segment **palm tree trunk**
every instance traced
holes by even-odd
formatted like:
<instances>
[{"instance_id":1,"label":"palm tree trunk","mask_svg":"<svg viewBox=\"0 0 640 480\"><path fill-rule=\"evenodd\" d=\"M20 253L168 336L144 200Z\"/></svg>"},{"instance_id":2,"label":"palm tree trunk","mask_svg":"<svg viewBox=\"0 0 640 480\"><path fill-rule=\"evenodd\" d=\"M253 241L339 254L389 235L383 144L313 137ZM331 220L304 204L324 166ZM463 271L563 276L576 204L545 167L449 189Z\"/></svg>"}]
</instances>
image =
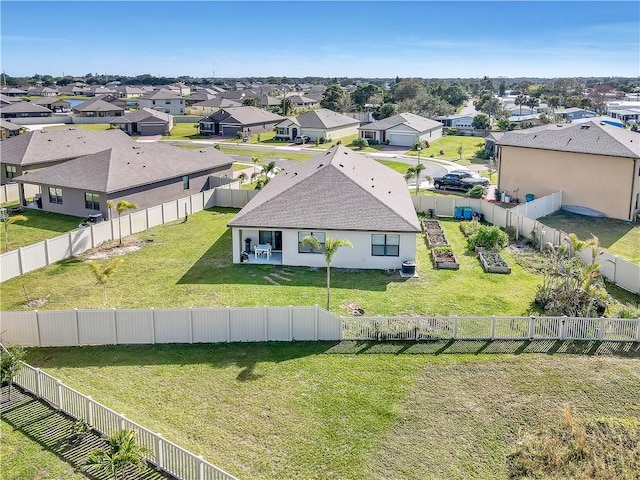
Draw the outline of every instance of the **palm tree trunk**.
<instances>
[{"instance_id":1,"label":"palm tree trunk","mask_svg":"<svg viewBox=\"0 0 640 480\"><path fill-rule=\"evenodd\" d=\"M106 281L103 285L104 299L105 309L109 308L108 307L107 298L107 288Z\"/></svg>"},{"instance_id":2,"label":"palm tree trunk","mask_svg":"<svg viewBox=\"0 0 640 480\"><path fill-rule=\"evenodd\" d=\"M330 311L330 267L331 266L327 265L327 311Z\"/></svg>"}]
</instances>

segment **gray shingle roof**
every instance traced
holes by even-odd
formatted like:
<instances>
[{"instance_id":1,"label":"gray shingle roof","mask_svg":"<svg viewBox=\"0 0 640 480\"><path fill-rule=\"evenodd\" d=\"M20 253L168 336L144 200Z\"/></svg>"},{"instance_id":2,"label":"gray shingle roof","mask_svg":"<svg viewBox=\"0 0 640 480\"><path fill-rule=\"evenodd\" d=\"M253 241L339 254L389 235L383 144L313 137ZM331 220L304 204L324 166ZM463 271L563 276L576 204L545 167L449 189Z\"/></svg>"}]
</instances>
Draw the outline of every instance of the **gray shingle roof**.
<instances>
[{"instance_id":1,"label":"gray shingle roof","mask_svg":"<svg viewBox=\"0 0 640 480\"><path fill-rule=\"evenodd\" d=\"M18 102L8 105L4 105L0 107L0 112L3 113L52 113L51 109L29 102Z\"/></svg>"},{"instance_id":2,"label":"gray shingle roof","mask_svg":"<svg viewBox=\"0 0 640 480\"><path fill-rule=\"evenodd\" d=\"M19 181L92 191L109 193L180 177L184 175L226 167L230 169L234 159L215 149L187 150L167 144L153 143L133 143L133 145L120 144L105 150L48 167L28 172L16 178Z\"/></svg>"},{"instance_id":3,"label":"gray shingle roof","mask_svg":"<svg viewBox=\"0 0 640 480\"><path fill-rule=\"evenodd\" d=\"M241 106L242 104L231 99L223 98L215 98L211 99L205 100L204 101L193 104L194 107L226 107Z\"/></svg>"},{"instance_id":4,"label":"gray shingle roof","mask_svg":"<svg viewBox=\"0 0 640 480\"><path fill-rule=\"evenodd\" d=\"M123 124L136 122L139 123L160 123L167 124L169 123L167 119L162 118L159 114L155 114L151 109L141 109L133 112L128 112L123 115L124 116L112 118L111 123L114 124Z\"/></svg>"},{"instance_id":5,"label":"gray shingle roof","mask_svg":"<svg viewBox=\"0 0 640 480\"><path fill-rule=\"evenodd\" d=\"M437 127L441 127L442 123L411 113L401 113L360 127L360 130L385 130L400 125L405 125L413 129L418 132L422 132L430 130Z\"/></svg>"},{"instance_id":6,"label":"gray shingle roof","mask_svg":"<svg viewBox=\"0 0 640 480\"><path fill-rule=\"evenodd\" d=\"M8 121L4 119L0 119L0 127L4 128L8 130L15 131L20 130L21 126Z\"/></svg>"},{"instance_id":7,"label":"gray shingle roof","mask_svg":"<svg viewBox=\"0 0 640 480\"><path fill-rule=\"evenodd\" d=\"M73 108L74 111L83 112L104 112L123 111L125 110L121 107L108 102L101 99L93 99L77 105Z\"/></svg>"},{"instance_id":8,"label":"gray shingle roof","mask_svg":"<svg viewBox=\"0 0 640 480\"><path fill-rule=\"evenodd\" d=\"M232 227L321 229L327 230L420 232L420 225L406 183L403 176L374 160L356 153L340 144L309 160L279 173L248 203L228 225Z\"/></svg>"},{"instance_id":9,"label":"gray shingle roof","mask_svg":"<svg viewBox=\"0 0 640 480\"><path fill-rule=\"evenodd\" d=\"M70 107L70 102L67 101L56 96L51 96L49 97L42 97L38 99L33 100L32 103L35 104L43 106L51 105L55 103L65 104Z\"/></svg>"},{"instance_id":10,"label":"gray shingle roof","mask_svg":"<svg viewBox=\"0 0 640 480\"><path fill-rule=\"evenodd\" d=\"M178 99L182 99L183 97L169 90L163 89L159 89L161 90L151 92L139 98L153 100Z\"/></svg>"},{"instance_id":11,"label":"gray shingle roof","mask_svg":"<svg viewBox=\"0 0 640 480\"><path fill-rule=\"evenodd\" d=\"M242 125L248 125L264 123L277 123L285 118L280 116L259 108L251 106L240 106L238 107L226 107L220 110L209 117L219 118L221 123L238 123Z\"/></svg>"},{"instance_id":12,"label":"gray shingle roof","mask_svg":"<svg viewBox=\"0 0 640 480\"><path fill-rule=\"evenodd\" d=\"M355 119L327 109L320 109L307 112L297 116L298 123L303 128L307 128L328 129L359 125L359 121Z\"/></svg>"},{"instance_id":13,"label":"gray shingle roof","mask_svg":"<svg viewBox=\"0 0 640 480\"><path fill-rule=\"evenodd\" d=\"M498 142L498 145L509 146L601 155L640 158L640 135L625 129L601 123L596 120L592 120L578 124L568 124L548 125L538 128L516 132L506 132Z\"/></svg>"},{"instance_id":14,"label":"gray shingle roof","mask_svg":"<svg viewBox=\"0 0 640 480\"><path fill-rule=\"evenodd\" d=\"M49 162L75 158L105 150L115 145L122 143L132 145L136 143L127 134L118 129L95 132L71 127L69 128L43 129L26 133L0 142L0 156L3 163L26 166Z\"/></svg>"}]
</instances>

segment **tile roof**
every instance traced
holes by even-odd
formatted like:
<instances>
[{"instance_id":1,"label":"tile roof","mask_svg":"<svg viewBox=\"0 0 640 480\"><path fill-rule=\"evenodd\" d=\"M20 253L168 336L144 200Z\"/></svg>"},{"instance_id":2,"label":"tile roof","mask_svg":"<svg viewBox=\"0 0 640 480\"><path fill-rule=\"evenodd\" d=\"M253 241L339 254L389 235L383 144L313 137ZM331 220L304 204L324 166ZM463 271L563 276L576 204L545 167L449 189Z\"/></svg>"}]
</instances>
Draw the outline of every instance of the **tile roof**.
<instances>
[{"instance_id":1,"label":"tile roof","mask_svg":"<svg viewBox=\"0 0 640 480\"><path fill-rule=\"evenodd\" d=\"M359 154L341 145L337 145L323 153L279 173L246 205L228 225L232 227L321 229L327 230L420 232L420 225L405 180L403 176L374 160Z\"/></svg>"},{"instance_id":2,"label":"tile roof","mask_svg":"<svg viewBox=\"0 0 640 480\"><path fill-rule=\"evenodd\" d=\"M499 145L560 151L601 155L640 158L640 135L632 131L606 124L602 124L598 121L592 119L587 122L576 124L552 124L521 131L506 132L498 142Z\"/></svg>"},{"instance_id":3,"label":"tile roof","mask_svg":"<svg viewBox=\"0 0 640 480\"><path fill-rule=\"evenodd\" d=\"M32 131L0 142L0 156L3 163L25 166L79 157L105 150L120 143L132 145L136 143L127 134L118 129L95 132L78 128L71 127L67 128L44 129Z\"/></svg>"},{"instance_id":4,"label":"tile roof","mask_svg":"<svg viewBox=\"0 0 640 480\"><path fill-rule=\"evenodd\" d=\"M359 121L355 119L327 109L320 109L307 112L297 116L297 121L302 128L311 128L326 129L339 128L348 126L359 125Z\"/></svg>"},{"instance_id":5,"label":"tile roof","mask_svg":"<svg viewBox=\"0 0 640 480\"><path fill-rule=\"evenodd\" d=\"M163 143L141 143L131 142L134 144L119 144L105 150L44 168L30 171L16 178L19 181L92 191L110 193L180 177L184 175L232 166L233 159L213 148L197 150L187 150Z\"/></svg>"},{"instance_id":6,"label":"tile roof","mask_svg":"<svg viewBox=\"0 0 640 480\"><path fill-rule=\"evenodd\" d=\"M434 128L441 127L443 123L410 113L401 113L360 127L360 130L386 130L399 125L405 125L418 132L422 132L430 130Z\"/></svg>"}]
</instances>

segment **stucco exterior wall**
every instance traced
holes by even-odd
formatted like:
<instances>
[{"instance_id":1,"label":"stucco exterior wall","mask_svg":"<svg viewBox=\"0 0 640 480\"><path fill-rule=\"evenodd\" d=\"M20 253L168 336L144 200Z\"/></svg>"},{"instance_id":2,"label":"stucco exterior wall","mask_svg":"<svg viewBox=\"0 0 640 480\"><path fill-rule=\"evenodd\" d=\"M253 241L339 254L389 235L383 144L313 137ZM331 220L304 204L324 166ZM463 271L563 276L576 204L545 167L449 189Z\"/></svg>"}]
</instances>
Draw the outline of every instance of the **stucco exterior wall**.
<instances>
[{"instance_id":1,"label":"stucco exterior wall","mask_svg":"<svg viewBox=\"0 0 640 480\"><path fill-rule=\"evenodd\" d=\"M638 169L640 165L640 160L636 159L526 148L506 146L500 146L499 191L506 191L507 195L514 196L513 189L518 189L516 196L522 200L527 193L533 193L537 197L545 196L559 190L563 190L563 205L579 205L599 211L612 218L630 220L640 191L640 179Z\"/></svg>"},{"instance_id":2,"label":"stucco exterior wall","mask_svg":"<svg viewBox=\"0 0 640 480\"><path fill-rule=\"evenodd\" d=\"M327 237L349 239L353 245L353 249L346 247L339 249L332 263L332 267L343 268L374 269L400 269L403 261L415 260L417 233L400 233L399 256L372 256L371 251L371 234L398 234L394 232L365 232L343 231L324 231ZM326 263L323 254L298 253L298 230L282 230L282 264L293 266L326 267ZM240 263L240 253L244 248L244 238L252 238L251 246L258 243L258 229L248 229L232 228L233 256L234 263Z\"/></svg>"}]
</instances>

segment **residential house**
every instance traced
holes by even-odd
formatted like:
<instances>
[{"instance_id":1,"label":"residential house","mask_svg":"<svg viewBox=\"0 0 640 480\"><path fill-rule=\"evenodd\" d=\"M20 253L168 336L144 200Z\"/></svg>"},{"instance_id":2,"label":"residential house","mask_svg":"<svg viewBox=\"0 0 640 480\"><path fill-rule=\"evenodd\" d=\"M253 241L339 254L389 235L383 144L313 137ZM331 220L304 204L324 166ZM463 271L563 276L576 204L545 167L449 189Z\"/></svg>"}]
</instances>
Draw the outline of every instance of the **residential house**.
<instances>
[{"instance_id":1,"label":"residential house","mask_svg":"<svg viewBox=\"0 0 640 480\"><path fill-rule=\"evenodd\" d=\"M444 128L454 128L461 131L473 131L474 129L472 125L473 121L473 115L465 114L451 114L453 115L439 116L434 117L434 121L435 120L443 124Z\"/></svg>"},{"instance_id":2,"label":"residential house","mask_svg":"<svg viewBox=\"0 0 640 480\"><path fill-rule=\"evenodd\" d=\"M200 90L191 94L185 98L185 104L187 108L195 104L212 99L216 98L217 94L207 92L203 90Z\"/></svg>"},{"instance_id":3,"label":"residential house","mask_svg":"<svg viewBox=\"0 0 640 480\"><path fill-rule=\"evenodd\" d=\"M109 218L108 199L116 203L120 200L126 200L137 204L139 208L147 208L194 194L210 188L210 177L231 176L233 159L213 148L197 150L187 150L167 144L154 142L148 143L124 142L100 151L41 169L28 171L14 179L20 184L40 185L42 195L38 207L45 211L84 217L101 212L104 218Z\"/></svg>"},{"instance_id":4,"label":"residential house","mask_svg":"<svg viewBox=\"0 0 640 480\"><path fill-rule=\"evenodd\" d=\"M608 112L609 116L613 118L618 119L625 123L625 124L640 123L640 107L636 108L622 109L609 109Z\"/></svg>"},{"instance_id":5,"label":"residential house","mask_svg":"<svg viewBox=\"0 0 640 480\"><path fill-rule=\"evenodd\" d=\"M4 140L11 137L19 135L24 127L3 119L0 119L0 140Z\"/></svg>"},{"instance_id":6,"label":"residential house","mask_svg":"<svg viewBox=\"0 0 640 480\"><path fill-rule=\"evenodd\" d=\"M53 88L49 87L36 86L34 87L29 87L28 92L29 96L52 97L57 96L57 90Z\"/></svg>"},{"instance_id":7,"label":"residential house","mask_svg":"<svg viewBox=\"0 0 640 480\"><path fill-rule=\"evenodd\" d=\"M54 114L50 109L30 102L17 102L9 105L4 105L0 107L0 118L13 118L17 119L24 118L50 117Z\"/></svg>"},{"instance_id":8,"label":"residential house","mask_svg":"<svg viewBox=\"0 0 640 480\"><path fill-rule=\"evenodd\" d=\"M318 107L319 103L318 99L311 98L304 95L295 94L288 96L292 103L294 108L314 108Z\"/></svg>"},{"instance_id":9,"label":"residential house","mask_svg":"<svg viewBox=\"0 0 640 480\"><path fill-rule=\"evenodd\" d=\"M146 107L154 109L173 115L183 115L185 112L185 99L172 91L162 89L160 90L151 92L143 96L138 98L138 103L140 108Z\"/></svg>"},{"instance_id":10,"label":"residential house","mask_svg":"<svg viewBox=\"0 0 640 480\"><path fill-rule=\"evenodd\" d=\"M15 103L22 100L15 97L9 97L3 94L0 94L0 106L11 105L9 104Z\"/></svg>"},{"instance_id":11,"label":"residential house","mask_svg":"<svg viewBox=\"0 0 640 480\"><path fill-rule=\"evenodd\" d=\"M588 118L592 118L597 116L597 113L595 112L580 108L575 107L571 107L566 109L555 112L559 115L564 119L570 121L577 119Z\"/></svg>"},{"instance_id":12,"label":"residential house","mask_svg":"<svg viewBox=\"0 0 640 480\"><path fill-rule=\"evenodd\" d=\"M97 97L95 98L81 103L72 108L73 113L80 117L115 117L122 116L126 110L120 106L114 104Z\"/></svg>"},{"instance_id":13,"label":"residential house","mask_svg":"<svg viewBox=\"0 0 640 480\"><path fill-rule=\"evenodd\" d=\"M540 117L540 114L535 113L531 114L519 116L512 116L508 117L508 121L509 121L512 128L518 127L522 129L542 125L543 123Z\"/></svg>"},{"instance_id":14,"label":"residential house","mask_svg":"<svg viewBox=\"0 0 640 480\"><path fill-rule=\"evenodd\" d=\"M207 100L193 104L191 107L187 107L187 113L191 115L206 116L213 114L222 108L231 107L238 107L243 105L241 103L233 100L222 98L212 98L214 99Z\"/></svg>"},{"instance_id":15,"label":"residential house","mask_svg":"<svg viewBox=\"0 0 640 480\"><path fill-rule=\"evenodd\" d=\"M0 93L1 93L6 96L11 97L23 97L28 95L28 93L26 89L21 89L14 87L5 87L1 89L0 88Z\"/></svg>"},{"instance_id":16,"label":"residential house","mask_svg":"<svg viewBox=\"0 0 640 480\"><path fill-rule=\"evenodd\" d=\"M353 248L340 248L331 265L340 268L379 269L400 269L403 261L415 261L417 235L420 231L420 224L403 176L374 160L359 154L341 145L337 145L327 151L278 173L228 224L232 231L232 251L234 264L241 262L242 254L252 244L271 245L271 254L267 262L295 266L322 267L326 265L324 256L303 244L303 238L313 236L323 245L327 238L344 238L352 242ZM255 256L250 254L250 262Z\"/></svg>"},{"instance_id":17,"label":"residential house","mask_svg":"<svg viewBox=\"0 0 640 480\"><path fill-rule=\"evenodd\" d=\"M55 96L47 96L32 101L31 103L45 107L56 113L65 113L71 111L71 104L67 101Z\"/></svg>"},{"instance_id":18,"label":"residential house","mask_svg":"<svg viewBox=\"0 0 640 480\"><path fill-rule=\"evenodd\" d=\"M276 134L275 138L291 140L298 136L308 136L312 142L320 138L324 138L329 141L356 134L360 123L358 120L327 109L319 109L306 112L293 118L284 120L276 125Z\"/></svg>"},{"instance_id":19,"label":"residential house","mask_svg":"<svg viewBox=\"0 0 640 480\"><path fill-rule=\"evenodd\" d=\"M145 107L134 112L128 112L120 117L112 119L111 124L117 126L129 135L138 135L142 136L155 135L164 135L170 132L173 127L173 116L156 110Z\"/></svg>"},{"instance_id":20,"label":"residential house","mask_svg":"<svg viewBox=\"0 0 640 480\"><path fill-rule=\"evenodd\" d=\"M107 149L119 143L128 144L136 144L131 138L118 129L96 132L73 127L63 128L34 130L6 140L0 143L1 184L5 184L12 181L16 177L28 170L35 170Z\"/></svg>"},{"instance_id":21,"label":"residential house","mask_svg":"<svg viewBox=\"0 0 640 480\"><path fill-rule=\"evenodd\" d=\"M137 98L144 95L148 92L140 87L128 86L117 86L115 89L117 93L115 95L120 98Z\"/></svg>"},{"instance_id":22,"label":"residential house","mask_svg":"<svg viewBox=\"0 0 640 480\"><path fill-rule=\"evenodd\" d=\"M192 89L188 86L182 82L178 82L169 85L164 88L172 92L173 92L182 97L187 97L192 93Z\"/></svg>"},{"instance_id":23,"label":"residential house","mask_svg":"<svg viewBox=\"0 0 640 480\"><path fill-rule=\"evenodd\" d=\"M199 128L200 134L209 135L218 135L230 137L235 137L237 132L241 132L246 136L267 132L271 132L276 124L285 118L259 108L250 106L240 106L238 107L226 107L199 121Z\"/></svg>"},{"instance_id":24,"label":"residential house","mask_svg":"<svg viewBox=\"0 0 640 480\"><path fill-rule=\"evenodd\" d=\"M593 120L578 124L553 124L520 131L507 132L498 140L497 157L499 164L499 191L506 191L509 196L523 197L529 193L539 197L561 190L563 194L563 204L580 206L602 213L608 217L632 221L640 208L640 137L637 133Z\"/></svg>"},{"instance_id":25,"label":"residential house","mask_svg":"<svg viewBox=\"0 0 640 480\"><path fill-rule=\"evenodd\" d=\"M426 141L430 142L441 137L443 133L443 125L441 122L432 120L412 113L402 113L361 126L358 130L360 138L366 139L370 142L377 143L384 143L388 141L389 145L405 146L410 147L420 141Z\"/></svg>"}]
</instances>

